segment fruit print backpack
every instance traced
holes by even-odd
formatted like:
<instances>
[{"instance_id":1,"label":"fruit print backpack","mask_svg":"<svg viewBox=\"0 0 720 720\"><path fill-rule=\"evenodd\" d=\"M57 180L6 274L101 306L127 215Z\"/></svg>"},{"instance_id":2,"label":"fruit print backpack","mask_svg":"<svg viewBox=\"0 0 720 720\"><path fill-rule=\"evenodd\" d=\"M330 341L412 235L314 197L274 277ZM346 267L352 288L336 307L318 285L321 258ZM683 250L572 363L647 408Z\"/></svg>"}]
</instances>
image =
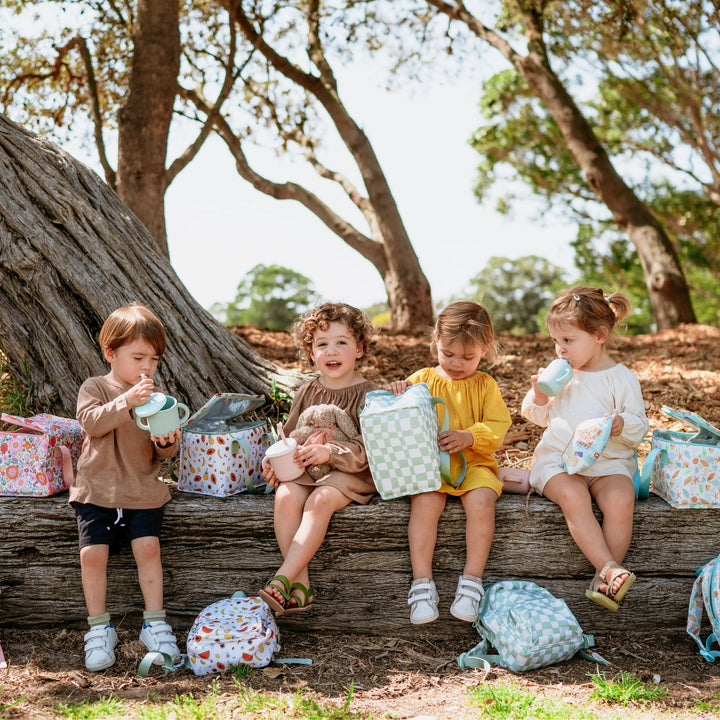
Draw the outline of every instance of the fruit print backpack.
<instances>
[{"instance_id":1,"label":"fruit print backpack","mask_svg":"<svg viewBox=\"0 0 720 720\"><path fill-rule=\"evenodd\" d=\"M194 674L199 676L223 672L234 665L245 665L257 668L267 666L273 659L274 654L280 650L278 627L265 601L258 597L245 597L243 593L236 593L233 597L225 598L211 604L198 614L188 634L186 646L187 650L187 664Z\"/></svg>"}]
</instances>

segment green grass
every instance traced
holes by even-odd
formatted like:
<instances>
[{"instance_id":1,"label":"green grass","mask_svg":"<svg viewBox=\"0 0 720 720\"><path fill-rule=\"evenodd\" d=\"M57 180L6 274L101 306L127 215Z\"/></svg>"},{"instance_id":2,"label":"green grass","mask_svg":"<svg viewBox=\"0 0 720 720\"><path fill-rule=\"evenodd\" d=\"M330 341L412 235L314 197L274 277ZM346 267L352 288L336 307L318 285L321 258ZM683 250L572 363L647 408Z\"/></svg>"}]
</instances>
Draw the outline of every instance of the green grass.
<instances>
[{"instance_id":1,"label":"green grass","mask_svg":"<svg viewBox=\"0 0 720 720\"><path fill-rule=\"evenodd\" d=\"M102 718L110 718L116 716L124 710L124 703L116 698L103 697L95 701L82 701L77 703L59 704L55 705L55 710L57 717L66 718L69 720L94 720Z\"/></svg>"},{"instance_id":2,"label":"green grass","mask_svg":"<svg viewBox=\"0 0 720 720\"><path fill-rule=\"evenodd\" d=\"M600 700L609 703L619 704L625 706L631 703L644 704L665 698L668 694L667 688L660 686L645 683L632 673L624 671L608 679L601 672L590 676L595 687L591 694L591 699Z\"/></svg>"},{"instance_id":3,"label":"green grass","mask_svg":"<svg viewBox=\"0 0 720 720\"><path fill-rule=\"evenodd\" d=\"M4 412L21 416L25 416L33 413L27 412L33 388L27 363L24 364L25 378L23 382L11 371L5 354L0 349L0 408Z\"/></svg>"},{"instance_id":4,"label":"green grass","mask_svg":"<svg viewBox=\"0 0 720 720\"><path fill-rule=\"evenodd\" d=\"M482 707L482 717L497 720L592 720L596 715L576 705L543 697L537 693L536 689L530 690L523 688L515 680L505 680L481 685L467 689L471 704Z\"/></svg>"}]
</instances>

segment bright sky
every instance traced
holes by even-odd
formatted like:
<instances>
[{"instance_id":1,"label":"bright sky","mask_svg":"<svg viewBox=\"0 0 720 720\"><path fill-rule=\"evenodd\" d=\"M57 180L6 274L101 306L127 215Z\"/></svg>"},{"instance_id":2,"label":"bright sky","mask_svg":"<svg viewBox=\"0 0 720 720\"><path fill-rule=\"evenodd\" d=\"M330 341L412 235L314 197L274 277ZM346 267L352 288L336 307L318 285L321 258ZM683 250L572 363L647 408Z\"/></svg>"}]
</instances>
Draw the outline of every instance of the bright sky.
<instances>
[{"instance_id":1,"label":"bright sky","mask_svg":"<svg viewBox=\"0 0 720 720\"><path fill-rule=\"evenodd\" d=\"M341 97L369 136L386 175L423 270L430 283L435 304L463 291L469 279L479 273L493 255L515 258L531 254L544 255L560 267L572 268L572 252L569 245L576 228L548 218L540 219L535 206L510 218L497 214L491 207L478 205L472 193L478 157L467 141L480 122L478 103L481 91L478 79L468 78L458 85L389 92L373 85L367 72L357 72L340 83ZM343 301L362 307L386 300L382 280L373 266L339 239L298 202L274 200L256 191L237 174L231 156L219 140L213 140L202 149L198 158L175 179L165 199L171 262L190 292L203 307L232 300L241 278L258 263L283 265L309 277L324 300ZM276 180L307 178L298 168L292 178L268 152L258 170ZM344 148L336 148L332 156L321 156L328 166L348 172Z\"/></svg>"}]
</instances>

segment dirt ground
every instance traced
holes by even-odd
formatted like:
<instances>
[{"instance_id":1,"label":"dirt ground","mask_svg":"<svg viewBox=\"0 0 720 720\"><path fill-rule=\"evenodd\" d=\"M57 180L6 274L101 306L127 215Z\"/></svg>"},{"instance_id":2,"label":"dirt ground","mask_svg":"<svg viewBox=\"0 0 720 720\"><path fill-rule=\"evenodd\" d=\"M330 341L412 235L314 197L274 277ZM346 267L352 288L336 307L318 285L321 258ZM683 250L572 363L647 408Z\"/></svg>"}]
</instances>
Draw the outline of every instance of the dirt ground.
<instances>
[{"instance_id":1,"label":"dirt ground","mask_svg":"<svg viewBox=\"0 0 720 720\"><path fill-rule=\"evenodd\" d=\"M303 687L341 705L351 687L355 688L350 710L399 718L436 718L481 717L481 709L469 709L466 690L480 681L479 670L458 670L454 657L469 649L450 642L411 641L389 637L296 634L281 630L282 656L312 658L312 666L270 666L238 681L249 688L274 692L293 692ZM58 628L39 630L0 628L0 639L10 662L7 670L0 670L0 718L54 717L54 705L113 696L141 701L167 699L184 694L204 695L210 691L211 679L195 678L187 669L168 674L155 669L149 678L137 678L136 669L143 650L132 633L133 625L119 623L118 663L110 670L96 674L85 671L82 653L82 630ZM617 338L612 353L636 372L642 384L651 426L690 430L662 415L661 405L692 410L720 426L720 329L703 326L684 326L677 329L639 337ZM660 628L654 636L611 634L596 636L599 653L613 664L603 672L610 676L626 670L668 689L668 697L652 709L634 709L632 718L674 717L705 702L714 709L694 710L692 717L717 717L720 712L720 666L703 661L693 641L681 631L669 634ZM492 369L515 421L501 452L505 463L526 465L541 431L520 419L519 409L531 373L554 357L549 340L542 336L502 336L499 361ZM426 338L381 333L373 343L372 353L362 369L365 376L381 383L401 378L418 368L432 363ZM588 675L597 669L592 663L578 659L518 676L518 682L545 695L587 707L592 686ZM237 329L263 356L285 368L300 367L287 334L263 332L250 328ZM219 679L220 689L235 692L233 680L227 675ZM512 675L497 668L490 679ZM175 627L179 639L183 640L188 628Z\"/></svg>"}]
</instances>

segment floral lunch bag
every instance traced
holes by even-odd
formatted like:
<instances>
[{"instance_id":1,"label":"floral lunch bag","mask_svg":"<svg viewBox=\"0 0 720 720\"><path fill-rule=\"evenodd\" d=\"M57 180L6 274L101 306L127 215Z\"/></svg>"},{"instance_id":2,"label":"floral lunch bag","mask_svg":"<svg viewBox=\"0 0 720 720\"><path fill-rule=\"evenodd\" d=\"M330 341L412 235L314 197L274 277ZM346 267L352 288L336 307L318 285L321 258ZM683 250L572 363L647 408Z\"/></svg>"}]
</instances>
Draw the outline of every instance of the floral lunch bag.
<instances>
[{"instance_id":1,"label":"floral lunch bag","mask_svg":"<svg viewBox=\"0 0 720 720\"><path fill-rule=\"evenodd\" d=\"M77 420L44 413L25 418L3 413L1 417L3 422L19 426L23 430L0 431L0 495L8 496L45 497L59 493L69 488L73 480L83 441L81 428Z\"/></svg>"}]
</instances>

